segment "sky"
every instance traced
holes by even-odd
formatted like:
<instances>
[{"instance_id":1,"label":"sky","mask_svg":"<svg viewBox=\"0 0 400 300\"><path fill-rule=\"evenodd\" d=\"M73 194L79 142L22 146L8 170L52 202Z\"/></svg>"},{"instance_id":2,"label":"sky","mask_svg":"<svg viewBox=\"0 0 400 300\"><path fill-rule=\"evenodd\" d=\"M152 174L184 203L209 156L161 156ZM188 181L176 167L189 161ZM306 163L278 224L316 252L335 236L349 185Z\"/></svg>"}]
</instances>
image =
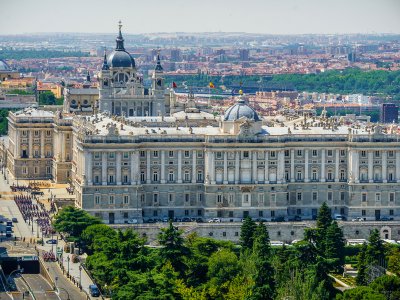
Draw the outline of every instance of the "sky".
<instances>
[{"instance_id":1,"label":"sky","mask_svg":"<svg viewBox=\"0 0 400 300\"><path fill-rule=\"evenodd\" d=\"M0 0L0 34L14 34L50 32L115 33L117 29L117 24L120 19L123 24L123 32L132 34L141 33L168 32L239 32L277 34L297 34L318 33L322 34L351 33L400 33L400 0L111 0L107 1L101 0Z\"/></svg>"}]
</instances>

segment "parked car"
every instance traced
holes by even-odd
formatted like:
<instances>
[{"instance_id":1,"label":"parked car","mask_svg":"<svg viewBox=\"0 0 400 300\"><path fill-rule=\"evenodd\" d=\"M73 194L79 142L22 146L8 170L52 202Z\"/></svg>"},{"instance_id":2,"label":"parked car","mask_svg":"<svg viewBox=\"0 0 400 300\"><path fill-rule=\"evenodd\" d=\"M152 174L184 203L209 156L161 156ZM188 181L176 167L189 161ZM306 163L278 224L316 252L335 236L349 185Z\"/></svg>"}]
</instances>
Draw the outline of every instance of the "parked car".
<instances>
[{"instance_id":1,"label":"parked car","mask_svg":"<svg viewBox=\"0 0 400 300\"><path fill-rule=\"evenodd\" d=\"M47 240L46 243L47 244L57 244L57 240L55 239L49 239L51 240Z\"/></svg>"},{"instance_id":2,"label":"parked car","mask_svg":"<svg viewBox=\"0 0 400 300\"><path fill-rule=\"evenodd\" d=\"M94 285L89 285L89 292L92 297L98 297L100 296L100 292L97 286L93 284Z\"/></svg>"},{"instance_id":3,"label":"parked car","mask_svg":"<svg viewBox=\"0 0 400 300\"><path fill-rule=\"evenodd\" d=\"M18 223L18 219L15 217L13 218L12 219L13 224L14 223Z\"/></svg>"},{"instance_id":4,"label":"parked car","mask_svg":"<svg viewBox=\"0 0 400 300\"><path fill-rule=\"evenodd\" d=\"M279 217L272 218L271 221L274 222L284 222L285 220L284 216L277 216Z\"/></svg>"},{"instance_id":5,"label":"parked car","mask_svg":"<svg viewBox=\"0 0 400 300\"><path fill-rule=\"evenodd\" d=\"M12 232L10 231L6 231L6 237L12 237Z\"/></svg>"},{"instance_id":6,"label":"parked car","mask_svg":"<svg viewBox=\"0 0 400 300\"><path fill-rule=\"evenodd\" d=\"M353 222L359 222L364 221L364 219L360 217L355 217L357 218L353 218L352 221Z\"/></svg>"},{"instance_id":7,"label":"parked car","mask_svg":"<svg viewBox=\"0 0 400 300\"><path fill-rule=\"evenodd\" d=\"M382 217L381 216L380 221L390 221L390 218L388 217Z\"/></svg>"},{"instance_id":8,"label":"parked car","mask_svg":"<svg viewBox=\"0 0 400 300\"><path fill-rule=\"evenodd\" d=\"M182 217L182 222L191 222L190 218L186 217L184 217L183 219Z\"/></svg>"},{"instance_id":9,"label":"parked car","mask_svg":"<svg viewBox=\"0 0 400 300\"><path fill-rule=\"evenodd\" d=\"M335 214L334 216L334 220L342 221L346 220L345 216L344 216L340 214Z\"/></svg>"},{"instance_id":10,"label":"parked car","mask_svg":"<svg viewBox=\"0 0 400 300\"><path fill-rule=\"evenodd\" d=\"M214 218L213 217L212 222L217 223L221 223L221 219L219 218Z\"/></svg>"},{"instance_id":11,"label":"parked car","mask_svg":"<svg viewBox=\"0 0 400 300\"><path fill-rule=\"evenodd\" d=\"M134 218L128 220L128 224L137 224L138 222L138 220Z\"/></svg>"},{"instance_id":12,"label":"parked car","mask_svg":"<svg viewBox=\"0 0 400 300\"><path fill-rule=\"evenodd\" d=\"M169 222L169 218L165 217L162 219L162 222L167 223L165 222Z\"/></svg>"},{"instance_id":13,"label":"parked car","mask_svg":"<svg viewBox=\"0 0 400 300\"><path fill-rule=\"evenodd\" d=\"M13 225L12 221L7 221L6 224L7 227L12 227Z\"/></svg>"},{"instance_id":14,"label":"parked car","mask_svg":"<svg viewBox=\"0 0 400 300\"><path fill-rule=\"evenodd\" d=\"M199 218L196 219L196 222L198 223L202 223L205 221L203 219L199 217Z\"/></svg>"}]
</instances>

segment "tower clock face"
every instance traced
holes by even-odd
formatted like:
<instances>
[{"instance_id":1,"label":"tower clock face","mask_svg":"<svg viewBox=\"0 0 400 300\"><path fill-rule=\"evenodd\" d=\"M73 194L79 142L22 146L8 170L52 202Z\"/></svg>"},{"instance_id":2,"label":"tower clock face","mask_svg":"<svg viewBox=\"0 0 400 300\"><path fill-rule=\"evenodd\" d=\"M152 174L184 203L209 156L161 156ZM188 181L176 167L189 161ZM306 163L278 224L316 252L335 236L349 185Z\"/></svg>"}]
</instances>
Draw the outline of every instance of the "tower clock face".
<instances>
[{"instance_id":1,"label":"tower clock face","mask_svg":"<svg viewBox=\"0 0 400 300\"><path fill-rule=\"evenodd\" d=\"M156 84L158 85L156 86L161 86L162 84L162 80L161 79L157 79Z\"/></svg>"}]
</instances>

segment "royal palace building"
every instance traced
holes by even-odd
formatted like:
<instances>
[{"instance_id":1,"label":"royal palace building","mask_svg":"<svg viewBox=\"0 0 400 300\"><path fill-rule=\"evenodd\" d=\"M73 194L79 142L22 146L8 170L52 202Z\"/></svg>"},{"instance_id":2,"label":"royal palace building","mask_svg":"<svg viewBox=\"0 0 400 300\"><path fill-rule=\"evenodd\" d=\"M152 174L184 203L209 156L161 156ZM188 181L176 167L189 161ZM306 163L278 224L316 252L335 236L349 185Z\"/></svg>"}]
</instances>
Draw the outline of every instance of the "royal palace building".
<instances>
[{"instance_id":1,"label":"royal palace building","mask_svg":"<svg viewBox=\"0 0 400 300\"><path fill-rule=\"evenodd\" d=\"M63 112L53 113L32 108L17 112L10 112L7 166L14 178L29 179L47 178L59 182L70 182L76 193L76 205L101 218L107 223L125 223L132 219L142 221L165 218L200 218L204 220L219 218L223 221L238 221L247 216L268 220L281 218L290 219L296 218L313 219L322 203L326 202L332 209L332 213L348 218L361 217L367 220L378 220L384 217L400 221L400 143L397 128L368 123L345 124L343 120L326 117L325 111L320 117L304 117L294 121L269 123L256 113L243 96L222 115L217 117L203 110L196 108L192 96L181 108L175 101L172 91L165 88L162 67L158 56L151 87L145 87L137 72L134 59L126 52L120 29L115 50L105 58L99 75L99 97L82 108L92 107L92 112L79 113L80 109L75 109L66 104Z\"/></svg>"}]
</instances>

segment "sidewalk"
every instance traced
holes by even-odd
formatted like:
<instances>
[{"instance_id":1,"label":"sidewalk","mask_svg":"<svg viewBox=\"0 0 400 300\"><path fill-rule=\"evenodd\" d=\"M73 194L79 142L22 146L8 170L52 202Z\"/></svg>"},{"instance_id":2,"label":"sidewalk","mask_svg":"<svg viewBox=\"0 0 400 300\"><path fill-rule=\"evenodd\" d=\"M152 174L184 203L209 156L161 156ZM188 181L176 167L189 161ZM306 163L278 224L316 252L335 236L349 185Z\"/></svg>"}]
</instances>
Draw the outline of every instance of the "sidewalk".
<instances>
[{"instance_id":1,"label":"sidewalk","mask_svg":"<svg viewBox=\"0 0 400 300\"><path fill-rule=\"evenodd\" d=\"M94 284L93 280L92 280L83 267L80 268L81 264L80 262L76 263L72 263L72 254L63 252L62 257L62 267L64 276L68 276L68 273L71 281L73 283L77 286L81 286L83 291L85 292L89 299L100 299L97 297L91 297L89 291L89 285ZM58 247L64 248L65 243L63 240L59 240ZM68 260L69 257L69 262Z\"/></svg>"}]
</instances>

